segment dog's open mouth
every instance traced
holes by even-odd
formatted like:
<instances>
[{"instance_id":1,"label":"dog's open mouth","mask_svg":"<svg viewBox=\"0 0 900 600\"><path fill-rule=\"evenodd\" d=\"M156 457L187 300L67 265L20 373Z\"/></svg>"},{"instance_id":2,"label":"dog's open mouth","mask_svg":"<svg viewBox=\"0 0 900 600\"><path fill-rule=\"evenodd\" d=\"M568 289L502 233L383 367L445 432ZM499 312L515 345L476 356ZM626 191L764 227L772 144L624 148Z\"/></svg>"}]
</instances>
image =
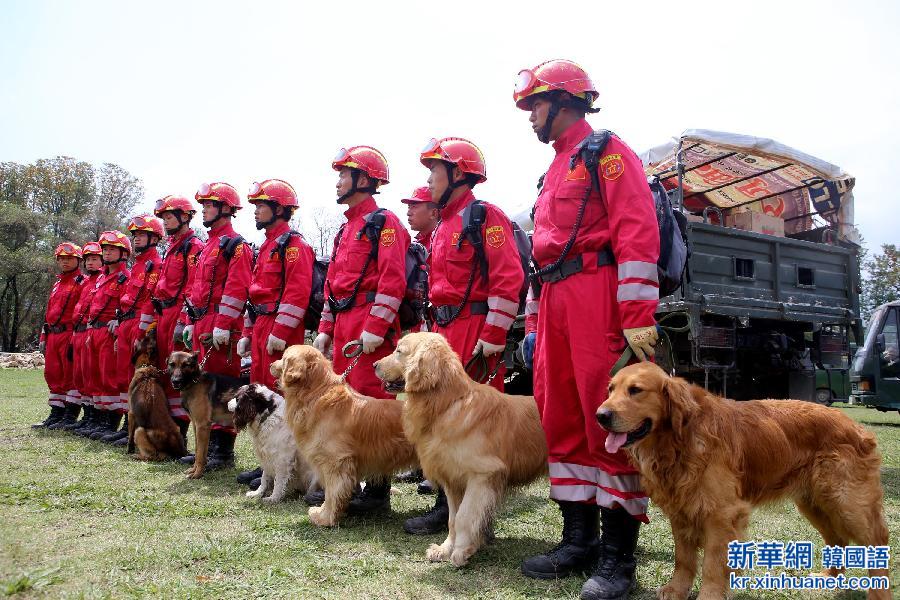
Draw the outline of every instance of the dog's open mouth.
<instances>
[{"instance_id":1,"label":"dog's open mouth","mask_svg":"<svg viewBox=\"0 0 900 600\"><path fill-rule=\"evenodd\" d=\"M172 386L174 390L179 391L181 388L181 381L179 380L170 380Z\"/></svg>"},{"instance_id":2,"label":"dog's open mouth","mask_svg":"<svg viewBox=\"0 0 900 600\"><path fill-rule=\"evenodd\" d=\"M393 381L383 380L383 389L388 393L395 394L403 392L405 389L405 379L399 379Z\"/></svg>"},{"instance_id":3,"label":"dog's open mouth","mask_svg":"<svg viewBox=\"0 0 900 600\"><path fill-rule=\"evenodd\" d=\"M608 431L605 446L607 451L612 454L616 452L623 447L626 447L640 440L650 433L653 424L651 418L645 418L637 428L627 432L618 432Z\"/></svg>"}]
</instances>

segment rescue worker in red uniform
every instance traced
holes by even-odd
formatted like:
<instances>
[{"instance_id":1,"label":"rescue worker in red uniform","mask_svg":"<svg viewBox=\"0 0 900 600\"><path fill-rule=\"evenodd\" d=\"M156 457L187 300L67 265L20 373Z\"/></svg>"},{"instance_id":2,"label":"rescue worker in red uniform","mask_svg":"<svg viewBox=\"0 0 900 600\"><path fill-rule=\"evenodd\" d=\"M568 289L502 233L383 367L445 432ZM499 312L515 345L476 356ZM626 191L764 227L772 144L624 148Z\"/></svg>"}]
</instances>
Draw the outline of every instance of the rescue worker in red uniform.
<instances>
[{"instance_id":1,"label":"rescue worker in red uniform","mask_svg":"<svg viewBox=\"0 0 900 600\"><path fill-rule=\"evenodd\" d=\"M347 377L346 382L359 393L378 398L389 398L374 370L373 363L393 352L400 334L400 328L397 313L406 290L405 260L411 237L393 212L383 210L384 224L377 242L377 257L371 257L373 245L363 232L367 216L379 210L373 196L389 179L387 161L380 151L368 146L356 146L340 151L332 163L332 168L339 173L337 185L337 203L347 205L346 220L336 237L324 289L327 298L314 346L325 354L333 346L333 367L336 373L343 373L351 361L343 355L343 345L355 340L361 341L363 353ZM357 514L390 507L390 481L369 481L363 492L351 501L348 511Z\"/></svg>"},{"instance_id":2,"label":"rescue worker in red uniform","mask_svg":"<svg viewBox=\"0 0 900 600\"><path fill-rule=\"evenodd\" d=\"M200 255L192 286L186 297L188 323L184 328L184 344L199 352L199 360L204 362L204 371L234 377L240 376L240 360L236 348L242 327L242 317L251 280L252 249L234 230L231 220L241 207L240 197L235 188L226 183L202 184L194 197L202 207L203 223L209 230L206 245ZM210 439L207 470L233 466L236 431L233 427L224 427L213 423ZM194 457L189 455L179 460L184 464L192 464Z\"/></svg>"},{"instance_id":3,"label":"rescue worker in red uniform","mask_svg":"<svg viewBox=\"0 0 900 600\"><path fill-rule=\"evenodd\" d=\"M525 560L522 573L535 578L553 578L593 570L581 593L582 599L625 599L634 583L635 552L640 522L646 522L647 499L637 473L619 447L606 450L606 433L596 422L595 412L605 399L610 371L628 344L639 358L653 355L656 334L654 314L658 303L657 263L659 242L654 205L640 160L626 144L613 134L600 156L596 174L600 190L592 188L592 178L581 159L578 146L593 132L584 116L597 110L591 107L598 95L586 72L571 61L553 60L520 72L514 95L517 107L530 112L531 125L541 143L553 142L555 156L543 179L534 214L533 253L542 286L538 300L529 297L527 330L533 351L535 396L541 412L549 450L550 497L560 505L563 518L562 542L547 553ZM601 520L601 537L597 537L598 506ZM576 218L584 201L583 217L579 226Z\"/></svg>"},{"instance_id":4,"label":"rescue worker in red uniform","mask_svg":"<svg viewBox=\"0 0 900 600\"><path fill-rule=\"evenodd\" d=\"M168 356L173 352L185 350L183 339L184 297L191 288L200 254L204 247L203 243L193 232L190 223L196 211L194 205L185 196L169 195L157 201L153 213L162 220L168 239L160 269L160 276L151 300L157 323L156 331L159 369L166 373ZM163 385L171 414L185 436L190 423L190 416L182 406L180 393L173 388L167 374L163 375Z\"/></svg>"},{"instance_id":5,"label":"rescue worker in red uniform","mask_svg":"<svg viewBox=\"0 0 900 600\"><path fill-rule=\"evenodd\" d=\"M118 231L107 231L102 233L98 241L101 247L104 272L97 280L88 313L88 335L86 345L89 355L85 378L99 414L97 426L84 434L95 440L118 430L122 415L115 409L119 402L119 380L117 369L114 332L117 325L116 314L129 274L126 262L132 251L131 243L127 236Z\"/></svg>"},{"instance_id":6,"label":"rescue worker in red uniform","mask_svg":"<svg viewBox=\"0 0 900 600\"><path fill-rule=\"evenodd\" d=\"M312 287L314 252L299 233L291 231L289 222L299 204L296 193L290 184L277 178L251 184L248 201L256 206L255 214L256 228L265 230L265 240L258 251L249 292L248 312L245 316L243 336L238 343L238 355L251 357L251 381L276 390L275 379L270 372L270 365L281 358L285 347L304 343L305 329L304 320ZM236 480L256 490L262 473L261 467L238 474Z\"/></svg>"},{"instance_id":7,"label":"rescue worker in red uniform","mask_svg":"<svg viewBox=\"0 0 900 600\"><path fill-rule=\"evenodd\" d=\"M407 219L410 229L415 233L414 240L429 250L432 234L440 220L440 211L436 203L432 199L432 195L427 185L415 189L411 197L400 200L403 204L407 205Z\"/></svg>"},{"instance_id":8,"label":"rescue worker in red uniform","mask_svg":"<svg viewBox=\"0 0 900 600\"><path fill-rule=\"evenodd\" d=\"M77 434L83 429L91 429L96 423L95 418L94 399L87 391L86 377L89 350L85 347L88 335L87 324L88 319L87 314L97 280L100 276L103 268L100 245L96 242L88 242L82 248L83 269L85 278L82 284L79 297L73 315L73 331L71 343L72 355L73 386L79 393L83 410L82 419L73 424L68 425L63 428L72 431Z\"/></svg>"},{"instance_id":9,"label":"rescue worker in red uniform","mask_svg":"<svg viewBox=\"0 0 900 600\"><path fill-rule=\"evenodd\" d=\"M464 363L477 354L483 355L483 381L502 391L505 371L503 357L508 331L516 317L525 276L509 218L497 206L484 202L485 218L480 233L486 263L482 263L471 242L464 233L464 216L476 200L471 188L487 180L484 157L476 145L466 139L449 137L438 140L433 138L421 153L420 160L431 172L428 182L432 198L439 208L441 220L432 237L429 259L429 300L432 316L432 330L443 335ZM429 513L406 521L403 528L410 534L431 534L446 529L448 514L446 497L441 489L434 507Z\"/></svg>"},{"instance_id":10,"label":"rescue worker in red uniform","mask_svg":"<svg viewBox=\"0 0 900 600\"><path fill-rule=\"evenodd\" d=\"M79 272L79 264L82 257L81 248L72 242L63 242L57 246L54 253L59 272L50 293L40 336L39 347L45 358L44 376L49 390L48 404L50 405L50 415L42 422L31 426L35 429L44 428L59 429L76 421L80 410L80 405L72 381L71 361L68 355L73 329L73 317L75 306L78 300L83 279Z\"/></svg>"}]
</instances>

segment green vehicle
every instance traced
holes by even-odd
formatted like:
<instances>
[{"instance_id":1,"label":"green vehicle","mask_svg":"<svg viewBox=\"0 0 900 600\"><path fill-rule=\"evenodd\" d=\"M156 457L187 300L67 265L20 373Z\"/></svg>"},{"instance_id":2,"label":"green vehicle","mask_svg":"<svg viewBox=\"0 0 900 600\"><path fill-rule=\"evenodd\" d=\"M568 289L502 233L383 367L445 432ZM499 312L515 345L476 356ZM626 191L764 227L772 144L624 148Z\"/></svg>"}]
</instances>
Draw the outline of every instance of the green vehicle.
<instances>
[{"instance_id":1,"label":"green vehicle","mask_svg":"<svg viewBox=\"0 0 900 600\"><path fill-rule=\"evenodd\" d=\"M658 345L656 362L668 371L732 399L789 398L825 403L848 397L845 391L851 344L862 338L859 311L860 280L858 234L852 224L853 178L835 166L771 140L706 130L687 130L682 135L641 155L648 178L657 177L666 189L677 218L681 221L689 253L681 288L660 300L657 319L667 332ZM532 227L525 211L513 217L527 231ZM515 370L508 382L522 383ZM774 222L774 232L765 228Z\"/></svg>"},{"instance_id":2,"label":"green vehicle","mask_svg":"<svg viewBox=\"0 0 900 600\"><path fill-rule=\"evenodd\" d=\"M875 408L880 411L896 410L900 411L900 343L898 343L898 323L900 307L900 300L879 306L871 317L865 337L865 343L854 356L850 378L851 384L851 398L854 403L858 403Z\"/></svg>"}]
</instances>

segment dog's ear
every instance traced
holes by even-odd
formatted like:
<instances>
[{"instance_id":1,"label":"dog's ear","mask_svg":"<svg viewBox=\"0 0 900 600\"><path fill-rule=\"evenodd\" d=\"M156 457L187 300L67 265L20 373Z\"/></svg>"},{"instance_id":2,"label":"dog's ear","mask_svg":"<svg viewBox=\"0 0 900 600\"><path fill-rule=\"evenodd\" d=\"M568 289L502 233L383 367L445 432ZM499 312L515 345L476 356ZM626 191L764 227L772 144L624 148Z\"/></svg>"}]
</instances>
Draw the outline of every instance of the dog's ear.
<instances>
[{"instance_id":1,"label":"dog's ear","mask_svg":"<svg viewBox=\"0 0 900 600\"><path fill-rule=\"evenodd\" d=\"M282 358L271 363L269 368L272 376L277 380L281 378L282 371L283 367L283 363Z\"/></svg>"},{"instance_id":2,"label":"dog's ear","mask_svg":"<svg viewBox=\"0 0 900 600\"><path fill-rule=\"evenodd\" d=\"M683 379L665 375L665 379L662 389L662 394L665 399L665 407L674 433L679 439L690 423L691 417L700 407L693 397L690 385Z\"/></svg>"},{"instance_id":3,"label":"dog's ear","mask_svg":"<svg viewBox=\"0 0 900 600\"><path fill-rule=\"evenodd\" d=\"M447 367L441 346L441 340L435 339L425 339L418 343L410 356L406 359L404 378L406 391L413 392L419 392L434 389L441 383L442 375L442 366Z\"/></svg>"},{"instance_id":4,"label":"dog's ear","mask_svg":"<svg viewBox=\"0 0 900 600\"><path fill-rule=\"evenodd\" d=\"M195 364L199 365L200 355L200 351L198 350L194 350L196 351L191 352L191 358L194 363Z\"/></svg>"},{"instance_id":5,"label":"dog's ear","mask_svg":"<svg viewBox=\"0 0 900 600\"><path fill-rule=\"evenodd\" d=\"M280 379L283 385L287 386L292 385L296 385L305 380L308 367L307 361L298 356L292 356L289 358L282 358L279 362L281 363L280 368Z\"/></svg>"}]
</instances>

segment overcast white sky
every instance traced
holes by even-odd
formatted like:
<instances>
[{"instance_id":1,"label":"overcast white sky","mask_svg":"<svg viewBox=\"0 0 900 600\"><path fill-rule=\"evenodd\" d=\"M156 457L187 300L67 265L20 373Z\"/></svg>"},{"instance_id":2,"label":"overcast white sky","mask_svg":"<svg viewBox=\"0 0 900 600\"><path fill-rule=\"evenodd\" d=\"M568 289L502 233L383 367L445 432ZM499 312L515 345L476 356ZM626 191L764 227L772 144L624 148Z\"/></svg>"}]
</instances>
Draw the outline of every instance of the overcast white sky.
<instances>
[{"instance_id":1,"label":"overcast white sky","mask_svg":"<svg viewBox=\"0 0 900 600\"><path fill-rule=\"evenodd\" d=\"M707 128L769 137L839 165L856 177L856 221L869 246L899 242L897 166L900 162L900 2L525 2L326 2L49 2L0 0L0 160L26 162L63 154L96 163L115 162L144 180L147 210L155 199L171 192L191 196L203 181L225 180L244 193L252 181L279 176L295 185L305 209L318 205L333 207L335 175L329 164L339 147L366 143L382 150L390 161L391 183L377 199L391 210L403 212L399 199L426 181L427 171L418 162L418 151L431 136L458 135L475 141L486 155L488 180L475 194L511 211L533 203L535 182L550 161L552 150L535 141L526 114L513 106L511 93L517 71L551 58L571 58L587 69L599 89L602 112L590 119L595 127L611 128L639 152L689 128ZM237 227L247 235L253 230L251 210L244 210Z\"/></svg>"}]
</instances>

